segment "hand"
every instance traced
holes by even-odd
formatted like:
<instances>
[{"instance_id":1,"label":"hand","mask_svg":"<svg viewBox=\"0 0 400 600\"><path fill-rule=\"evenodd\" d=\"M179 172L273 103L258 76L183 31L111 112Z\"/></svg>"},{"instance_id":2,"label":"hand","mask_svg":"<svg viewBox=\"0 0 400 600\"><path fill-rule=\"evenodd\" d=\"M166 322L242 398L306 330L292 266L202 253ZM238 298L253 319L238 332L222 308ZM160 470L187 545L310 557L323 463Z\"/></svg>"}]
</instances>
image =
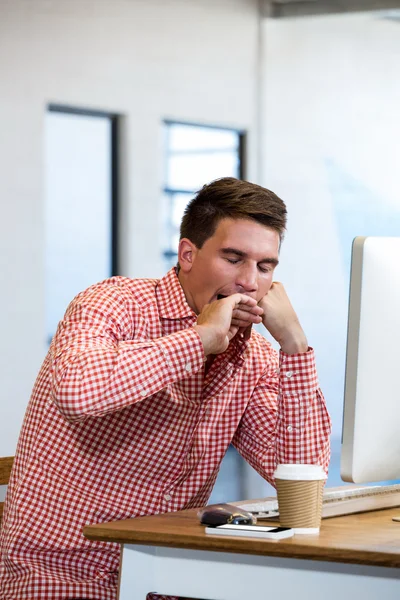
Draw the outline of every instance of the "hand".
<instances>
[{"instance_id":1,"label":"hand","mask_svg":"<svg viewBox=\"0 0 400 600\"><path fill-rule=\"evenodd\" d=\"M308 342L299 321L282 284L278 282L273 282L268 292L260 301L259 305L263 310L263 315L262 320L263 324L278 343L283 351L288 354L305 353L308 349Z\"/></svg>"},{"instance_id":2,"label":"hand","mask_svg":"<svg viewBox=\"0 0 400 600\"><path fill-rule=\"evenodd\" d=\"M220 354L226 350L232 338L240 331L245 332L249 331L253 323L260 323L263 310L257 303L255 299L243 294L237 293L227 297L213 302L204 306L198 317L195 328L202 340L206 357L210 354Z\"/></svg>"}]
</instances>

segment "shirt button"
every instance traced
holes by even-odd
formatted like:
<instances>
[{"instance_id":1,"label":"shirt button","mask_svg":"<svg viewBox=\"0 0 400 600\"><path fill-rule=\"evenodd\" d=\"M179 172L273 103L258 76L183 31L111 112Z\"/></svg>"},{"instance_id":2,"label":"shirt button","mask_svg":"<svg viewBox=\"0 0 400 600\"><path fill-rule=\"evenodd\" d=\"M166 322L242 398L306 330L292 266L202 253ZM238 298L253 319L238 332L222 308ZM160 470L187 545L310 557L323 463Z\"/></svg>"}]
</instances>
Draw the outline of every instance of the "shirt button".
<instances>
[{"instance_id":1,"label":"shirt button","mask_svg":"<svg viewBox=\"0 0 400 600\"><path fill-rule=\"evenodd\" d=\"M144 397L147 395L147 391L144 389L143 388L140 392L140 394L143 398Z\"/></svg>"},{"instance_id":2,"label":"shirt button","mask_svg":"<svg viewBox=\"0 0 400 600\"><path fill-rule=\"evenodd\" d=\"M293 430L293 428L290 424L287 428L287 431L292 432Z\"/></svg>"},{"instance_id":3,"label":"shirt button","mask_svg":"<svg viewBox=\"0 0 400 600\"><path fill-rule=\"evenodd\" d=\"M191 364L189 361L185 366L185 368L187 372L191 372L192 368Z\"/></svg>"},{"instance_id":4,"label":"shirt button","mask_svg":"<svg viewBox=\"0 0 400 600\"><path fill-rule=\"evenodd\" d=\"M291 378L293 375L293 371L287 371L285 375L286 375L287 378Z\"/></svg>"},{"instance_id":5,"label":"shirt button","mask_svg":"<svg viewBox=\"0 0 400 600\"><path fill-rule=\"evenodd\" d=\"M166 494L164 497L167 502L171 501L172 498L170 494Z\"/></svg>"}]
</instances>

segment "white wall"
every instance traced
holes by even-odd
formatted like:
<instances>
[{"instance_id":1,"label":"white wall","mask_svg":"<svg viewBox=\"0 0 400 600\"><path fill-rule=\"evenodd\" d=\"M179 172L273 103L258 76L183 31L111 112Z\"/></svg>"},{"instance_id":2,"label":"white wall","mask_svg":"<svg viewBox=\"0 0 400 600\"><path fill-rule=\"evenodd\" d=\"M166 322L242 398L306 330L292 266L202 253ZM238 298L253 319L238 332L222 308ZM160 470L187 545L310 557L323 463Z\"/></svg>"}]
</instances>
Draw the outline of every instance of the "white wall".
<instances>
[{"instance_id":1,"label":"white wall","mask_svg":"<svg viewBox=\"0 0 400 600\"><path fill-rule=\"evenodd\" d=\"M289 230L283 246L279 276L285 283L317 354L320 378L334 419L334 434L339 436L341 423L347 304L347 274L351 235L400 231L400 185L397 175L400 156L400 24L367 15L348 15L263 22L261 68L259 62L257 0L0 0L0 258L1 359L0 364L0 455L12 454L34 379L44 355L44 116L47 103L52 102L117 112L125 116L123 129L122 214L123 273L129 276L158 276L163 272L159 243L160 224L153 220L159 209L162 180L162 118L171 118L246 128L249 132L248 177L265 185L284 197L289 209ZM262 155L257 154L258 105L262 108Z\"/></svg>"},{"instance_id":2,"label":"white wall","mask_svg":"<svg viewBox=\"0 0 400 600\"><path fill-rule=\"evenodd\" d=\"M319 375L333 419L333 436L340 437L343 398L350 248L352 238L357 235L400 235L400 23L380 18L377 14L354 14L339 16L306 18L296 20L266 21L263 26L263 52L264 74L262 103L264 123L262 183L272 188L286 200L289 212L288 234L282 250L280 276L286 283L293 301L317 354Z\"/></svg>"},{"instance_id":3,"label":"white wall","mask_svg":"<svg viewBox=\"0 0 400 600\"><path fill-rule=\"evenodd\" d=\"M125 116L123 130L122 215L123 273L129 276L159 276L162 271L159 241L161 224L153 219L158 214L162 181L162 147L161 124L163 117L243 128L249 131L249 178L255 180L257 45L258 23L257 0L40 0L0 0L0 191L1 207L0 230L0 312L2 316L0 362L0 455L13 454L23 415L37 371L44 357L44 171L44 115L48 102L116 112Z\"/></svg>"}]
</instances>

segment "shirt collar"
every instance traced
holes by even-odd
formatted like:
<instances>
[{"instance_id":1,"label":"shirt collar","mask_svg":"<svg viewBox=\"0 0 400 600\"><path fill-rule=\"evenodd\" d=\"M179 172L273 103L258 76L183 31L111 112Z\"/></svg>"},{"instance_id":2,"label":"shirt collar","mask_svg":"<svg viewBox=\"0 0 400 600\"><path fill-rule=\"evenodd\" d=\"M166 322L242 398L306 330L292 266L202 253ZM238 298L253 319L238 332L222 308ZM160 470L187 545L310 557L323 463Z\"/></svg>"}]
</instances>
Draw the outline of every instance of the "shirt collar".
<instances>
[{"instance_id":1,"label":"shirt collar","mask_svg":"<svg viewBox=\"0 0 400 600\"><path fill-rule=\"evenodd\" d=\"M173 319L191 318L195 320L198 317L188 304L182 287L179 281L175 267L172 267L167 273L159 282L156 289L156 297L160 318Z\"/></svg>"},{"instance_id":2,"label":"shirt collar","mask_svg":"<svg viewBox=\"0 0 400 600\"><path fill-rule=\"evenodd\" d=\"M160 317L166 319L191 319L193 323L197 320L197 314L192 310L188 304L182 287L179 281L176 268L172 267L163 278L159 280L156 290L156 299ZM219 356L230 362L238 363L241 367L244 363L243 355L249 344L249 342L235 336L229 345L227 350Z\"/></svg>"}]
</instances>

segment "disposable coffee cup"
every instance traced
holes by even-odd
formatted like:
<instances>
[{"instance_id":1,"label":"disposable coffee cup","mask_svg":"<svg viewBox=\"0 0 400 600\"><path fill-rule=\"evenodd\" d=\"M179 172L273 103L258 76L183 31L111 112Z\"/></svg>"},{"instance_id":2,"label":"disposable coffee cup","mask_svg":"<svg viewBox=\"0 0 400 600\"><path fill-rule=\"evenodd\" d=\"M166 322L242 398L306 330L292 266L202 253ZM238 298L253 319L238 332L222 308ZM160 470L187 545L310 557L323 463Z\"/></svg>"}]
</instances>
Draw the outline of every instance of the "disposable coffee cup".
<instances>
[{"instance_id":1,"label":"disposable coffee cup","mask_svg":"<svg viewBox=\"0 0 400 600\"><path fill-rule=\"evenodd\" d=\"M323 491L326 475L322 467L317 465L301 464L279 464L274 474L277 492L280 526L293 528L296 534L315 534L319 533L321 522Z\"/></svg>"}]
</instances>

